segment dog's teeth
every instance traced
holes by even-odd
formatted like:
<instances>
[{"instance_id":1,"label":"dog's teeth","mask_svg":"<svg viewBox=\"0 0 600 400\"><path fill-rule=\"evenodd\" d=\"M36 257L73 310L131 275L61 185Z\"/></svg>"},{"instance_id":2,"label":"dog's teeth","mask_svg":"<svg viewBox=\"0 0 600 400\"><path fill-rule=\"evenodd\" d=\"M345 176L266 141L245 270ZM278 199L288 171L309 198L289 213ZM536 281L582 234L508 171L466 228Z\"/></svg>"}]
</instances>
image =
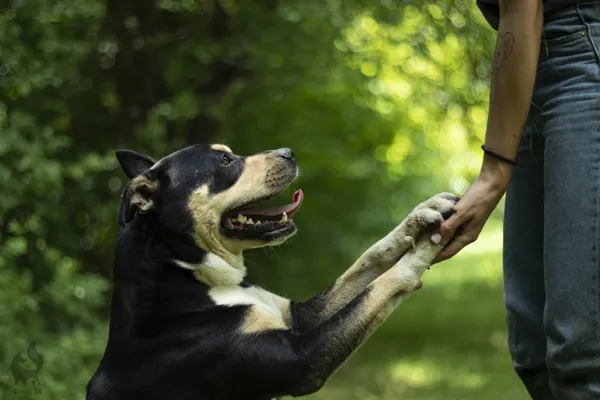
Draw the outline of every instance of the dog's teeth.
<instances>
[{"instance_id":1,"label":"dog's teeth","mask_svg":"<svg viewBox=\"0 0 600 400\"><path fill-rule=\"evenodd\" d=\"M260 219L259 221L258 219L255 223L256 225L260 225L261 223Z\"/></svg>"},{"instance_id":2,"label":"dog's teeth","mask_svg":"<svg viewBox=\"0 0 600 400\"><path fill-rule=\"evenodd\" d=\"M254 221L250 218L248 218L245 223L248 224L252 224L250 225L254 224Z\"/></svg>"},{"instance_id":3,"label":"dog's teeth","mask_svg":"<svg viewBox=\"0 0 600 400\"><path fill-rule=\"evenodd\" d=\"M247 221L247 217L243 216L242 214L238 214L237 218L236 219L237 221L241 223L245 223Z\"/></svg>"},{"instance_id":4,"label":"dog's teeth","mask_svg":"<svg viewBox=\"0 0 600 400\"><path fill-rule=\"evenodd\" d=\"M284 212L282 217L280 221L282 223L284 223L288 221L288 217L286 213Z\"/></svg>"}]
</instances>

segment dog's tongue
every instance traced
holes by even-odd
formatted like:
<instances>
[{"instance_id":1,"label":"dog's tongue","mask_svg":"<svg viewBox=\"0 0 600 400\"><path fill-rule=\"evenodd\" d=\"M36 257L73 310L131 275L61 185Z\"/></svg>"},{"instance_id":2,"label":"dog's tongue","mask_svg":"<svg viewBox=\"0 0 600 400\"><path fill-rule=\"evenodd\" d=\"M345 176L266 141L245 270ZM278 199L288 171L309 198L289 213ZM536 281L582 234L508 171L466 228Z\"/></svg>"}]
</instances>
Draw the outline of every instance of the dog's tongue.
<instances>
[{"instance_id":1,"label":"dog's tongue","mask_svg":"<svg viewBox=\"0 0 600 400\"><path fill-rule=\"evenodd\" d=\"M261 208L243 209L239 211L244 215L250 217L254 216L265 217L274 217L279 218L285 213L290 217L294 215L299 209L303 201L304 197L303 191L300 189L293 194L293 202L290 204L282 206L270 208Z\"/></svg>"}]
</instances>

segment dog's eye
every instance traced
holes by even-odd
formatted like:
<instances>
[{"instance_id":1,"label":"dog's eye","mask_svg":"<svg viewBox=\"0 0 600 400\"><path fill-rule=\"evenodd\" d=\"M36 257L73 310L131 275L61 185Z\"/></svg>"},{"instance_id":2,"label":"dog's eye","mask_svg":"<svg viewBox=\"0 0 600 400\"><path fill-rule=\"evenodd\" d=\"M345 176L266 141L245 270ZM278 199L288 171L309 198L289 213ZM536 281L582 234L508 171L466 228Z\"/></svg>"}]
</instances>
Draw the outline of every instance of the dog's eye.
<instances>
[{"instance_id":1,"label":"dog's eye","mask_svg":"<svg viewBox=\"0 0 600 400\"><path fill-rule=\"evenodd\" d=\"M221 166L225 166L229 165L233 161L232 157L227 154L224 154L222 159L220 163Z\"/></svg>"}]
</instances>

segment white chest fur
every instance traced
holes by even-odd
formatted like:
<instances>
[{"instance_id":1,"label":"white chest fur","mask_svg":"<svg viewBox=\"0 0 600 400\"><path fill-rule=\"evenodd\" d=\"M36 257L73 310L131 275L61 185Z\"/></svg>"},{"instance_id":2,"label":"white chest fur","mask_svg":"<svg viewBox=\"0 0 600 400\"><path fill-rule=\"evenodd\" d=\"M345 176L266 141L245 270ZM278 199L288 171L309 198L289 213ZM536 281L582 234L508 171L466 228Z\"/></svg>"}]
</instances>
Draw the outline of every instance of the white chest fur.
<instances>
[{"instance_id":1,"label":"white chest fur","mask_svg":"<svg viewBox=\"0 0 600 400\"><path fill-rule=\"evenodd\" d=\"M240 305L249 305L254 306L263 312L282 320L283 320L283 312L282 307L287 306L287 300L280 297L274 294L257 287L250 287L244 288L236 285L234 286L224 286L212 288L209 292L209 295L214 302L219 305L229 306Z\"/></svg>"},{"instance_id":2,"label":"white chest fur","mask_svg":"<svg viewBox=\"0 0 600 400\"><path fill-rule=\"evenodd\" d=\"M258 287L243 287L239 286L245 275L245 270L243 266L236 268L229 265L221 258L209 252L201 264L192 264L180 261L174 262L181 267L193 271L195 278L211 287L208 293L211 298L218 306L231 306L242 305L249 306L249 312L245 314L245 319L241 330L246 333L254 333L262 331L277 329L288 329L291 325L290 304L289 300Z\"/></svg>"},{"instance_id":3,"label":"white chest fur","mask_svg":"<svg viewBox=\"0 0 600 400\"><path fill-rule=\"evenodd\" d=\"M230 286L222 286L211 288L208 294L217 305L227 306L244 305L251 306L251 311L247 316L244 331L251 331L269 329L280 329L289 326L289 300L258 287L242 287L235 285Z\"/></svg>"}]
</instances>

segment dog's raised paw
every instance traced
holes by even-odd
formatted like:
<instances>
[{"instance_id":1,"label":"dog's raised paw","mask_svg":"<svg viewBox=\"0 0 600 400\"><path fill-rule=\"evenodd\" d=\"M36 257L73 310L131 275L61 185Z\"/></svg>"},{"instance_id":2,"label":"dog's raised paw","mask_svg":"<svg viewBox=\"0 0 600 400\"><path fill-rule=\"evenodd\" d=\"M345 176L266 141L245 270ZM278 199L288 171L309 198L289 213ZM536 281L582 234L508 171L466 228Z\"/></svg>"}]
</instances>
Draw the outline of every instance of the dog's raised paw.
<instances>
[{"instance_id":1,"label":"dog's raised paw","mask_svg":"<svg viewBox=\"0 0 600 400\"><path fill-rule=\"evenodd\" d=\"M406 223L409 230L409 235L416 239L419 235L425 231L429 231L438 228L444 220L443 215L434 209L430 208L421 208L419 209L415 209L406 219Z\"/></svg>"},{"instance_id":2,"label":"dog's raised paw","mask_svg":"<svg viewBox=\"0 0 600 400\"><path fill-rule=\"evenodd\" d=\"M417 239L424 233L433 231L440 226L442 222L448 218L454 213L455 205L459 198L451 193L440 193L425 201L418 205L405 219L406 235Z\"/></svg>"},{"instance_id":3,"label":"dog's raised paw","mask_svg":"<svg viewBox=\"0 0 600 400\"><path fill-rule=\"evenodd\" d=\"M445 219L449 217L454 211L454 207L456 203L460 200L460 198L450 193L440 193L423 202L416 207L414 211L421 209L431 209L440 213Z\"/></svg>"},{"instance_id":4,"label":"dog's raised paw","mask_svg":"<svg viewBox=\"0 0 600 400\"><path fill-rule=\"evenodd\" d=\"M443 193L435 196L418 205L395 229L378 242L375 246L374 256L378 263L389 269L389 262L396 262L409 250L416 250L419 240L424 234L432 232L442 224L446 216L451 215L454 211L454 206L458 199L457 197L449 193Z\"/></svg>"},{"instance_id":5,"label":"dog's raised paw","mask_svg":"<svg viewBox=\"0 0 600 400\"><path fill-rule=\"evenodd\" d=\"M440 197L453 202L454 204L458 202L460 199L460 197L455 195L455 194L448 192L444 192L440 193L433 197Z\"/></svg>"},{"instance_id":6,"label":"dog's raised paw","mask_svg":"<svg viewBox=\"0 0 600 400\"><path fill-rule=\"evenodd\" d=\"M430 267L432 263L444 246L441 244L432 243L428 237L424 236L419 239L416 244L416 248L410 250L405 254L401 260L402 264L411 268L420 276L424 271Z\"/></svg>"}]
</instances>

